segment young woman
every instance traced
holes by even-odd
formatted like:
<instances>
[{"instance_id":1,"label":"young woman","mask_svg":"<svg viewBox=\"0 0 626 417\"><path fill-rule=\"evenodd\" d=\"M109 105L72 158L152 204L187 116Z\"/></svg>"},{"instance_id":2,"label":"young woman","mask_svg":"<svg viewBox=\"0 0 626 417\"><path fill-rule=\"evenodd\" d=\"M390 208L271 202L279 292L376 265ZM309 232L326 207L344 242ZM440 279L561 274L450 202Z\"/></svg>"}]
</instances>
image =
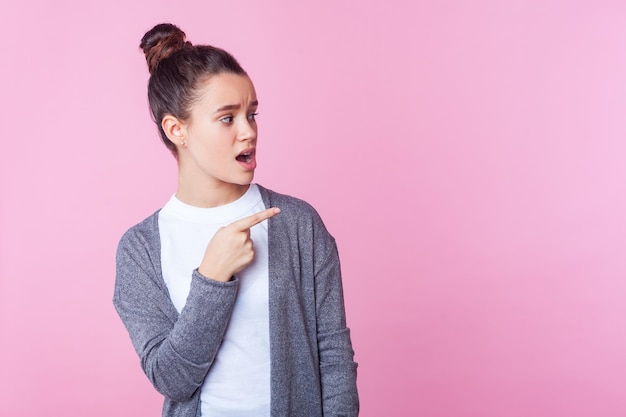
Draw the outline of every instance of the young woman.
<instances>
[{"instance_id":1,"label":"young woman","mask_svg":"<svg viewBox=\"0 0 626 417\"><path fill-rule=\"evenodd\" d=\"M128 331L143 369L155 388L165 396L162 416L276 417L357 416L359 407L356 383L356 370L349 332L346 326L339 261L335 242L312 207L298 199L282 195L252 183L256 163L257 127L255 118L258 101L251 79L230 54L218 48L188 43L183 32L173 24L159 24L145 34L141 42L151 74L148 89L149 104L163 141L178 161L178 189L164 207L123 234L118 250L114 305Z\"/></svg>"}]
</instances>

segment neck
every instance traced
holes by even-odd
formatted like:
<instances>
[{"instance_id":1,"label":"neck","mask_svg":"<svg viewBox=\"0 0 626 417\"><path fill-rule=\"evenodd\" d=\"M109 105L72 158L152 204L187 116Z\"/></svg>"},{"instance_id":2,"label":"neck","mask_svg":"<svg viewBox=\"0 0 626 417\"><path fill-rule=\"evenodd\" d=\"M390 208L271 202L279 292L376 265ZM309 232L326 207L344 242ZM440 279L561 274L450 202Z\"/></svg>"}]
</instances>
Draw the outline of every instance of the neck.
<instances>
[{"instance_id":1,"label":"neck","mask_svg":"<svg viewBox=\"0 0 626 417\"><path fill-rule=\"evenodd\" d=\"M178 162L178 188L176 194L178 199L186 204L197 207L206 208L211 208L221 206L232 202L243 196L249 188L249 182L243 183L234 183L222 180L211 175L203 170L189 157L182 157L185 155L179 155ZM252 181L252 175L247 181Z\"/></svg>"}]
</instances>

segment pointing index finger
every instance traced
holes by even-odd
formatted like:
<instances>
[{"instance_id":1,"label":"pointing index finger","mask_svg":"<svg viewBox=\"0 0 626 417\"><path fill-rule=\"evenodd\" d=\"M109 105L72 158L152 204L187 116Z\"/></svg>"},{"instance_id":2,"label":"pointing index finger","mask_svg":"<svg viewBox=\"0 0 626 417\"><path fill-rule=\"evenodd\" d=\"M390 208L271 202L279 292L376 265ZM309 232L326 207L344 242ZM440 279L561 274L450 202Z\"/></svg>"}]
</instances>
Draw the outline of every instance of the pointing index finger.
<instances>
[{"instance_id":1,"label":"pointing index finger","mask_svg":"<svg viewBox=\"0 0 626 417\"><path fill-rule=\"evenodd\" d=\"M244 218L237 220L229 225L233 227L238 230L243 231L252 227L261 222L270 218L279 213L280 213L280 209L276 207L273 207Z\"/></svg>"}]
</instances>

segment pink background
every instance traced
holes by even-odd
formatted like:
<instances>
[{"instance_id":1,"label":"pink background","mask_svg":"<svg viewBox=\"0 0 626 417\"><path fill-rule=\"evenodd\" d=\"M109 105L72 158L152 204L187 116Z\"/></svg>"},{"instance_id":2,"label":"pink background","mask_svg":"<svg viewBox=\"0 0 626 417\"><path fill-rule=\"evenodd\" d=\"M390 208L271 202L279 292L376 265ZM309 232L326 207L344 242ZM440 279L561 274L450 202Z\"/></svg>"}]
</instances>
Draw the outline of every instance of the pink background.
<instances>
[{"instance_id":1,"label":"pink background","mask_svg":"<svg viewBox=\"0 0 626 417\"><path fill-rule=\"evenodd\" d=\"M178 23L195 43L213 43L232 51L254 79L261 102L258 183L306 199L318 209L338 241L342 257L347 308L359 369L362 416L494 417L507 416L626 416L626 193L626 4L622 1L487 0L401 1L246 1L228 2L148 0L95 2L4 1L0 74L2 146L0 161L0 416L139 416L160 414L161 400L140 370L138 360L111 303L116 243L125 230L160 207L175 190L177 167L159 140L148 113L146 95L147 69L137 46L144 31L162 20Z\"/></svg>"}]
</instances>

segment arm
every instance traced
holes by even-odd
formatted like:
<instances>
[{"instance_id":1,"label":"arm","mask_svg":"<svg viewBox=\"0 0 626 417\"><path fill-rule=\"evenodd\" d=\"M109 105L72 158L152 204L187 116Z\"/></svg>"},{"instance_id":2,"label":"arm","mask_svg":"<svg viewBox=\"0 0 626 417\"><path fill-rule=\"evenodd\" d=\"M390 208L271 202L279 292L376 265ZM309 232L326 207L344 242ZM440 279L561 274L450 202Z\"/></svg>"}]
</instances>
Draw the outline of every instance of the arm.
<instances>
[{"instance_id":1,"label":"arm","mask_svg":"<svg viewBox=\"0 0 626 417\"><path fill-rule=\"evenodd\" d=\"M317 334L320 359L320 367L322 387L322 396L324 416L331 417L357 417L359 410L359 402L356 381L356 371L357 365L353 360L354 353L352 349L349 330L346 326L345 312L339 259L337 250L334 240L328 246L328 252L316 266L315 286L316 290L316 306L318 327Z\"/></svg>"},{"instance_id":2,"label":"arm","mask_svg":"<svg viewBox=\"0 0 626 417\"><path fill-rule=\"evenodd\" d=\"M128 331L145 373L156 389L165 396L175 401L185 401L190 399L203 382L222 341L232 311L239 281L218 282L206 279L197 272L193 272L190 292L185 305L179 316L173 307L165 286L155 268L161 268L150 260L159 255L149 251L145 240L132 230L121 239L117 255L117 272L114 299L114 304Z\"/></svg>"}]
</instances>

